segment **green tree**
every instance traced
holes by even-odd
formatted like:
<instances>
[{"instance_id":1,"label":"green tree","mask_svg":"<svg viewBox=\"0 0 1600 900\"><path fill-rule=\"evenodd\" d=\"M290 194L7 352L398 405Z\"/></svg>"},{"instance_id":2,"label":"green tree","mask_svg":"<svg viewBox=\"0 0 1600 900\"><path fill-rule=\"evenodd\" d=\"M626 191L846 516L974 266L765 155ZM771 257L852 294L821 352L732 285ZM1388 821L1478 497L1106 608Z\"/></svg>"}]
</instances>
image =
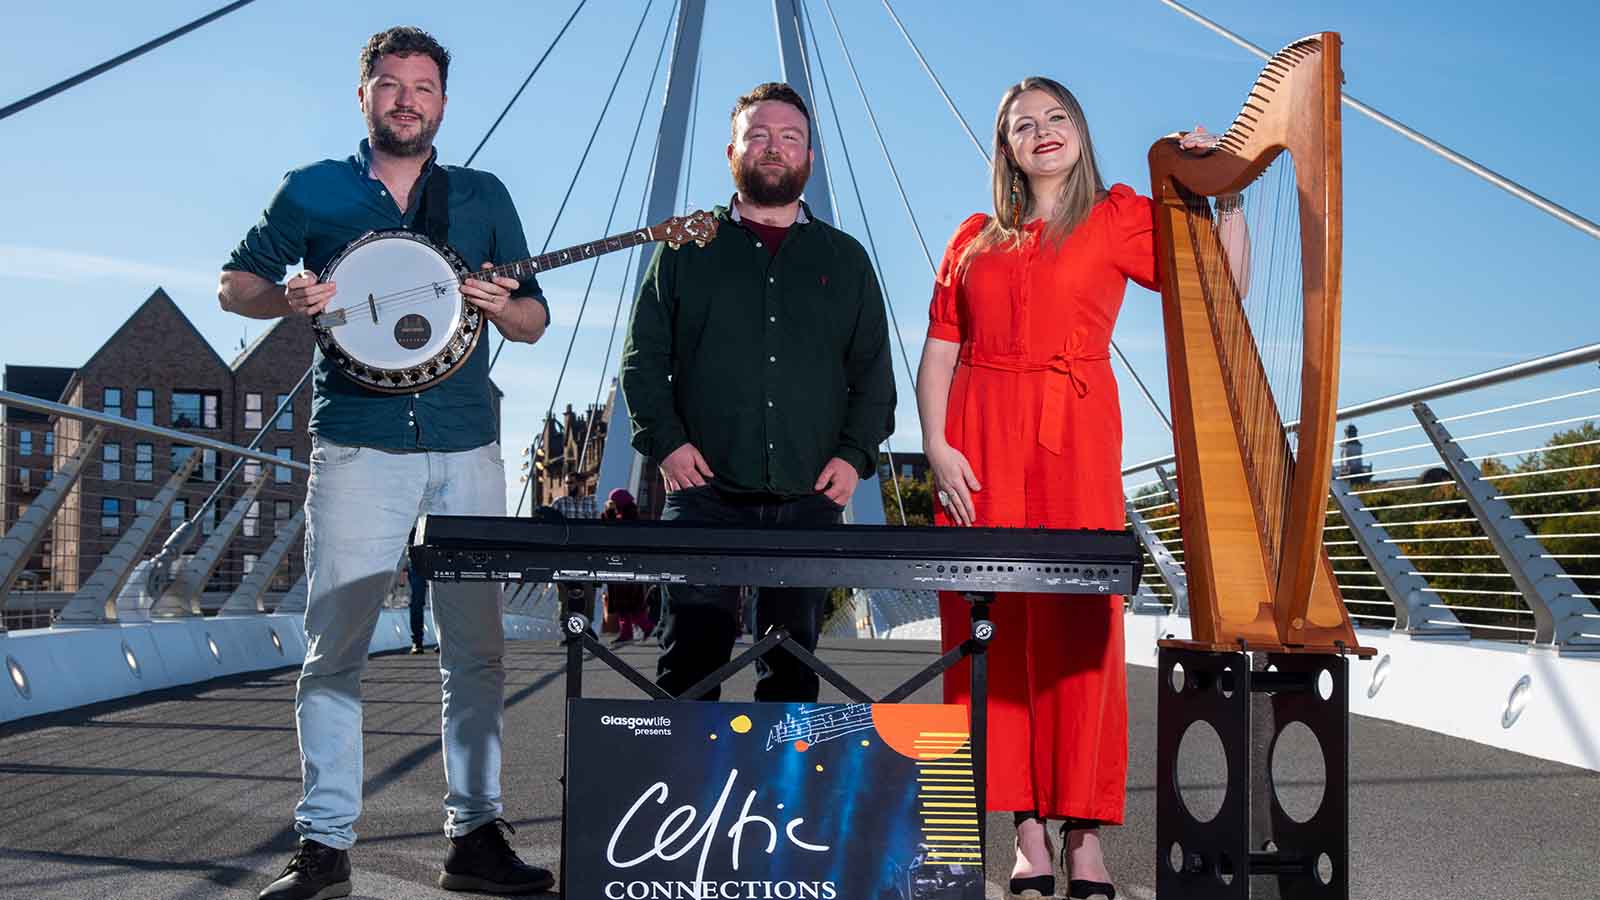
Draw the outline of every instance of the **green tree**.
<instances>
[{"instance_id":1,"label":"green tree","mask_svg":"<svg viewBox=\"0 0 1600 900\"><path fill-rule=\"evenodd\" d=\"M931 473L920 480L901 476L891 479L880 479L886 521L890 524L920 525L924 526L933 524L933 493ZM899 503L903 503L905 519L902 523L900 516L900 506L897 502L896 484L899 488Z\"/></svg>"}]
</instances>

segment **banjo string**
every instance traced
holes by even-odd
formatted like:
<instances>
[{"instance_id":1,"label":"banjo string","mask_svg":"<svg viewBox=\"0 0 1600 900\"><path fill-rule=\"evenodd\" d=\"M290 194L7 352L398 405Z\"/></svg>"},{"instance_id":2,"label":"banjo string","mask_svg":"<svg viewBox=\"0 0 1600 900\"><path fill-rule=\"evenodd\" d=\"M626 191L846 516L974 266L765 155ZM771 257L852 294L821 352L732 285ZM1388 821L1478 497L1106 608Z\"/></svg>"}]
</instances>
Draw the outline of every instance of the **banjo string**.
<instances>
[{"instance_id":1,"label":"banjo string","mask_svg":"<svg viewBox=\"0 0 1600 900\"><path fill-rule=\"evenodd\" d=\"M485 280L490 277L503 275L532 262L535 274L573 262L578 262L618 250L628 249L629 244L622 244L613 248L608 248L599 253L585 255L568 250L507 264L457 277L455 281L459 285L470 279ZM397 305L409 305L429 299L440 291L441 282L432 282L371 298L371 306L382 309L390 309ZM367 303L359 302L346 306L324 311L324 314L345 314L347 319L353 314L369 307ZM538 260L548 257L559 257L565 255L569 258L552 265L539 265ZM651 240L650 229L640 229L646 233L646 238L635 243L645 243ZM616 236L624 241L632 237L638 232L631 232L625 236ZM604 244L613 239L608 238L593 243Z\"/></svg>"}]
</instances>

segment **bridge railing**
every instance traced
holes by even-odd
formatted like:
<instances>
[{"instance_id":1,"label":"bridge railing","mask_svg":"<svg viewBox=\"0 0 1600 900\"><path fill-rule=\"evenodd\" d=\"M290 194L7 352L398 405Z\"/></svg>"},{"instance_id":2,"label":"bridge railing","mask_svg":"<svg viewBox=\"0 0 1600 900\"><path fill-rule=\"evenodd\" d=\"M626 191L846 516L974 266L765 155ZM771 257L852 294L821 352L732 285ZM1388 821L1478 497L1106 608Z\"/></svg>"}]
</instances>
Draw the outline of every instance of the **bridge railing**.
<instances>
[{"instance_id":1,"label":"bridge railing","mask_svg":"<svg viewBox=\"0 0 1600 900\"><path fill-rule=\"evenodd\" d=\"M1448 639L1487 638L1550 646L1569 653L1600 652L1600 414L1600 379L1593 376L1598 344L1342 410L1346 430L1331 489L1325 539L1335 576L1353 618L1360 627L1392 629L1416 636ZM1136 609L1187 613L1183 539L1174 500L1181 492L1170 457L1133 466L1124 471L1129 525L1139 534L1148 554L1143 588L1132 601Z\"/></svg>"},{"instance_id":2,"label":"bridge railing","mask_svg":"<svg viewBox=\"0 0 1600 900\"><path fill-rule=\"evenodd\" d=\"M304 439L288 428L255 450L215 438L226 430L214 406L178 416L173 428L156 425L152 409L136 418L0 392L8 417L0 436L0 494L6 507L0 515L0 628L12 630L203 615L259 613L303 603L302 509L308 469Z\"/></svg>"}]
</instances>

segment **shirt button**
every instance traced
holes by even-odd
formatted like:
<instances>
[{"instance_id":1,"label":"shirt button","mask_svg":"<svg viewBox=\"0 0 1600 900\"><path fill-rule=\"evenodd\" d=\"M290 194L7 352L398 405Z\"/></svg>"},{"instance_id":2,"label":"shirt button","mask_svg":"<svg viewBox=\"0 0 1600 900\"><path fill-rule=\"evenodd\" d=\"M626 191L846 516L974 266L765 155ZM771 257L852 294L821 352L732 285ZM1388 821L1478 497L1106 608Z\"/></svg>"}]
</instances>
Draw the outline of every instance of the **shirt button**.
<instances>
[{"instance_id":1,"label":"shirt button","mask_svg":"<svg viewBox=\"0 0 1600 900\"><path fill-rule=\"evenodd\" d=\"M775 449L775 445L772 443L768 443L769 450L774 449Z\"/></svg>"},{"instance_id":2,"label":"shirt button","mask_svg":"<svg viewBox=\"0 0 1600 900\"><path fill-rule=\"evenodd\" d=\"M776 320L776 319L775 315L773 316L769 316L769 321L775 324Z\"/></svg>"},{"instance_id":3,"label":"shirt button","mask_svg":"<svg viewBox=\"0 0 1600 900\"><path fill-rule=\"evenodd\" d=\"M769 363L775 363L777 357L773 356L769 356Z\"/></svg>"},{"instance_id":4,"label":"shirt button","mask_svg":"<svg viewBox=\"0 0 1600 900\"><path fill-rule=\"evenodd\" d=\"M767 400L767 405L770 409L774 406L774 402L771 399Z\"/></svg>"},{"instance_id":5,"label":"shirt button","mask_svg":"<svg viewBox=\"0 0 1600 900\"><path fill-rule=\"evenodd\" d=\"M756 240L755 245L756 248L760 248L763 246L761 242Z\"/></svg>"},{"instance_id":6,"label":"shirt button","mask_svg":"<svg viewBox=\"0 0 1600 900\"><path fill-rule=\"evenodd\" d=\"M775 283L775 277L769 276L769 283Z\"/></svg>"}]
</instances>

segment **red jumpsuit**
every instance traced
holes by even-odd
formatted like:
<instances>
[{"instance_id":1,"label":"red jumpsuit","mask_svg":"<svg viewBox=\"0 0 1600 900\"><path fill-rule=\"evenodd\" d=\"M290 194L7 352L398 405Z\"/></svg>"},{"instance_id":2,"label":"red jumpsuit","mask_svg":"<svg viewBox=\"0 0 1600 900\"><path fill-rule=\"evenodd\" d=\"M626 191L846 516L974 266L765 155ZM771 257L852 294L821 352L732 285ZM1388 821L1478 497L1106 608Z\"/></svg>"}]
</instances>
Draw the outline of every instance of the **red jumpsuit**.
<instances>
[{"instance_id":1,"label":"red jumpsuit","mask_svg":"<svg viewBox=\"0 0 1600 900\"><path fill-rule=\"evenodd\" d=\"M931 302L929 337L960 344L960 362L950 388L945 434L950 445L967 455L982 489L973 495L979 526L1123 529L1120 402L1108 350L1128 279L1156 289L1151 201L1118 183L1057 249L1041 238L1041 224L1030 224L1020 248L984 251L962 262L963 252L988 220L982 213L963 221L947 248ZM1121 597L1045 594L1001 594L991 608L997 632L989 650L988 809L1035 812L1046 818L1077 817L1119 825L1123 819L1127 762L1127 715ZM970 637L970 604L957 593L940 597L943 643L947 650ZM965 663L945 675L946 702L968 703L969 671ZM951 524L940 508L936 523Z\"/></svg>"}]
</instances>

